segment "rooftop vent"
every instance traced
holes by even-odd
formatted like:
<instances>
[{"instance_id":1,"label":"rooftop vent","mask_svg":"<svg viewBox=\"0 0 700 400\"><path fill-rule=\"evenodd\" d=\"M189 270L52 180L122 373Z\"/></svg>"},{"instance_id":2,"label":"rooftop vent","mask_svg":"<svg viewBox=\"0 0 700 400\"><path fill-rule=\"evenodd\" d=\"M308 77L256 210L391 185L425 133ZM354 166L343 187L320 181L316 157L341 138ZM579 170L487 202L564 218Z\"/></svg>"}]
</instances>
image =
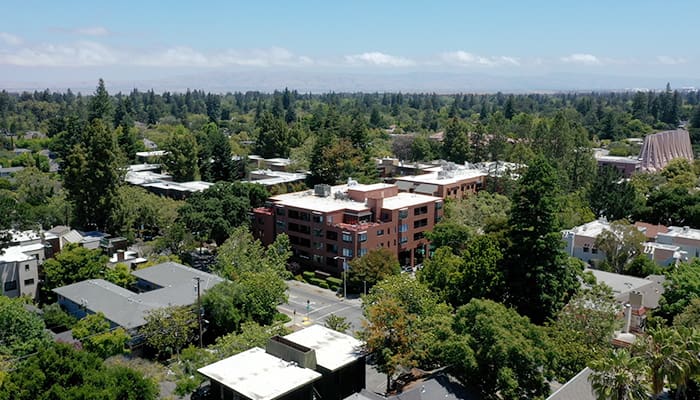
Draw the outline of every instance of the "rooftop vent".
<instances>
[{"instance_id":1,"label":"rooftop vent","mask_svg":"<svg viewBox=\"0 0 700 400\"><path fill-rule=\"evenodd\" d=\"M314 194L317 196L322 197L326 197L330 196L331 192L331 186L326 184L318 184L314 186Z\"/></svg>"}]
</instances>

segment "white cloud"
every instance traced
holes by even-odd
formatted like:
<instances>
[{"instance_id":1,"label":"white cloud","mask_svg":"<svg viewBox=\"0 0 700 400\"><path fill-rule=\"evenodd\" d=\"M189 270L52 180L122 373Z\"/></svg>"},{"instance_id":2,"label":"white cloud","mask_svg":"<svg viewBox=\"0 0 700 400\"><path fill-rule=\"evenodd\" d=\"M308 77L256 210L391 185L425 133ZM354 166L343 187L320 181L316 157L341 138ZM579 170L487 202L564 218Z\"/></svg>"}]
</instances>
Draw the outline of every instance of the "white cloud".
<instances>
[{"instance_id":1,"label":"white cloud","mask_svg":"<svg viewBox=\"0 0 700 400\"><path fill-rule=\"evenodd\" d=\"M686 59L685 59L681 57L661 56L657 56L657 62L661 64L668 65L675 65L682 64L686 63Z\"/></svg>"},{"instance_id":2,"label":"white cloud","mask_svg":"<svg viewBox=\"0 0 700 400\"><path fill-rule=\"evenodd\" d=\"M379 52L364 52L366 53L345 56L346 62L356 65L390 66L393 67L404 67L416 65L415 61L405 58L391 55Z\"/></svg>"},{"instance_id":3,"label":"white cloud","mask_svg":"<svg viewBox=\"0 0 700 400\"><path fill-rule=\"evenodd\" d=\"M19 37L15 35L5 32L0 32L0 42L4 43L11 46L17 46L22 44L23 40Z\"/></svg>"},{"instance_id":4,"label":"white cloud","mask_svg":"<svg viewBox=\"0 0 700 400\"><path fill-rule=\"evenodd\" d=\"M299 56L286 49L277 47L273 47L268 49L258 49L250 51L245 51L229 50L222 53L214 58L214 63L222 65L255 66L261 67L280 66L301 66L315 64L311 58L304 56Z\"/></svg>"},{"instance_id":5,"label":"white cloud","mask_svg":"<svg viewBox=\"0 0 700 400\"><path fill-rule=\"evenodd\" d=\"M99 43L87 41L81 41L70 45L54 45L50 44L29 48L23 48L16 51L3 54L0 54L0 64L7 64L21 66L44 66L55 67L78 66L97 66L112 65L118 62L120 55L114 50Z\"/></svg>"},{"instance_id":6,"label":"white cloud","mask_svg":"<svg viewBox=\"0 0 700 400\"><path fill-rule=\"evenodd\" d=\"M442 61L448 64L464 66L496 66L509 65L516 66L520 65L520 61L517 58L505 56L495 56L486 57L477 55L460 50L458 51L448 52L440 54Z\"/></svg>"},{"instance_id":7,"label":"white cloud","mask_svg":"<svg viewBox=\"0 0 700 400\"><path fill-rule=\"evenodd\" d=\"M591 54L576 53L568 56L562 57L560 60L565 63L579 64L586 65L599 65L603 62L597 57Z\"/></svg>"},{"instance_id":8,"label":"white cloud","mask_svg":"<svg viewBox=\"0 0 700 400\"><path fill-rule=\"evenodd\" d=\"M134 57L133 61L124 61L135 65L146 66L169 67L196 66L208 66L210 62L206 56L189 47L180 46L170 48L150 54L142 54Z\"/></svg>"}]
</instances>

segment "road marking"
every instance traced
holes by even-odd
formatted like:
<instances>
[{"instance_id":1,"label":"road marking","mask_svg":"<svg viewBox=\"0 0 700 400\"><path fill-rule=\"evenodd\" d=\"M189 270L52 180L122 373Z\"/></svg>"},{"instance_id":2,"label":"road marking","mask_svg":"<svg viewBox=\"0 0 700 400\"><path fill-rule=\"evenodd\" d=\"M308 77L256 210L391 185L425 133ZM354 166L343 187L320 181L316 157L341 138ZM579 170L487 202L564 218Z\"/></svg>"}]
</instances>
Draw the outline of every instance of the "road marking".
<instances>
[{"instance_id":1,"label":"road marking","mask_svg":"<svg viewBox=\"0 0 700 400\"><path fill-rule=\"evenodd\" d=\"M336 314L347 309L352 308L352 306L347 306L342 308L341 308L332 312L327 313L321 316L317 317L318 320L320 320L332 314Z\"/></svg>"}]
</instances>

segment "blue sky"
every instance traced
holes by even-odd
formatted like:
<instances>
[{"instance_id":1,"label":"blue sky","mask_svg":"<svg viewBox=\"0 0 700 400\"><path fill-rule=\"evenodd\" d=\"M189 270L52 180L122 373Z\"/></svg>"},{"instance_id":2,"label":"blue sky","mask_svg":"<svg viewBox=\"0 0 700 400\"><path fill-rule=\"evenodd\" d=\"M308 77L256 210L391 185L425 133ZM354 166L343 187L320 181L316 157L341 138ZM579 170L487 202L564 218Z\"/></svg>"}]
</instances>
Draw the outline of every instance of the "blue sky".
<instances>
[{"instance_id":1,"label":"blue sky","mask_svg":"<svg viewBox=\"0 0 700 400\"><path fill-rule=\"evenodd\" d=\"M254 70L378 73L432 72L475 73L514 77L558 73L665 77L697 79L700 65L697 26L700 1L591 0L587 1L363 1L174 1L24 1L4 0L0 4L0 83L28 81L59 82L103 76L107 79L141 80L194 72Z\"/></svg>"}]
</instances>

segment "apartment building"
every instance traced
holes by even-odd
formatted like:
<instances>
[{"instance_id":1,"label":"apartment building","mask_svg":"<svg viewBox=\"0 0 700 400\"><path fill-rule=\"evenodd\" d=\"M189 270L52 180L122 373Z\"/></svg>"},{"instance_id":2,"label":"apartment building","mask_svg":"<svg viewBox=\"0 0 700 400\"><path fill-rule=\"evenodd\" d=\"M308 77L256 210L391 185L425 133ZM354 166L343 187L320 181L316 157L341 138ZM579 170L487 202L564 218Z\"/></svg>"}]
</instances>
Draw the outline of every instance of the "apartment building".
<instances>
[{"instance_id":1,"label":"apartment building","mask_svg":"<svg viewBox=\"0 0 700 400\"><path fill-rule=\"evenodd\" d=\"M443 200L438 197L416 193L400 193L397 185L383 183L368 185L349 180L348 184L339 186L317 185L313 190L284 194L271 197L267 205L253 210L253 233L265 244L272 243L277 234L286 233L290 239L294 259L303 266L338 274L342 269L343 263L364 255L371 249L384 247L395 251L401 264L407 266L419 265L429 252L429 244L424 232L431 230L443 215Z\"/></svg>"},{"instance_id":2,"label":"apartment building","mask_svg":"<svg viewBox=\"0 0 700 400\"><path fill-rule=\"evenodd\" d=\"M405 192L422 194L440 197L444 199L449 198L460 199L475 193L483 188L488 174L483 170L467 166L457 165L453 163L446 163L443 165L426 169L427 173L411 176L404 176L396 179L396 183L400 191Z\"/></svg>"},{"instance_id":3,"label":"apartment building","mask_svg":"<svg viewBox=\"0 0 700 400\"><path fill-rule=\"evenodd\" d=\"M680 247L680 249L686 253L687 258L700 257L700 230L688 227L670 226L666 232L659 232L657 235L656 242L660 244L673 245Z\"/></svg>"}]
</instances>

